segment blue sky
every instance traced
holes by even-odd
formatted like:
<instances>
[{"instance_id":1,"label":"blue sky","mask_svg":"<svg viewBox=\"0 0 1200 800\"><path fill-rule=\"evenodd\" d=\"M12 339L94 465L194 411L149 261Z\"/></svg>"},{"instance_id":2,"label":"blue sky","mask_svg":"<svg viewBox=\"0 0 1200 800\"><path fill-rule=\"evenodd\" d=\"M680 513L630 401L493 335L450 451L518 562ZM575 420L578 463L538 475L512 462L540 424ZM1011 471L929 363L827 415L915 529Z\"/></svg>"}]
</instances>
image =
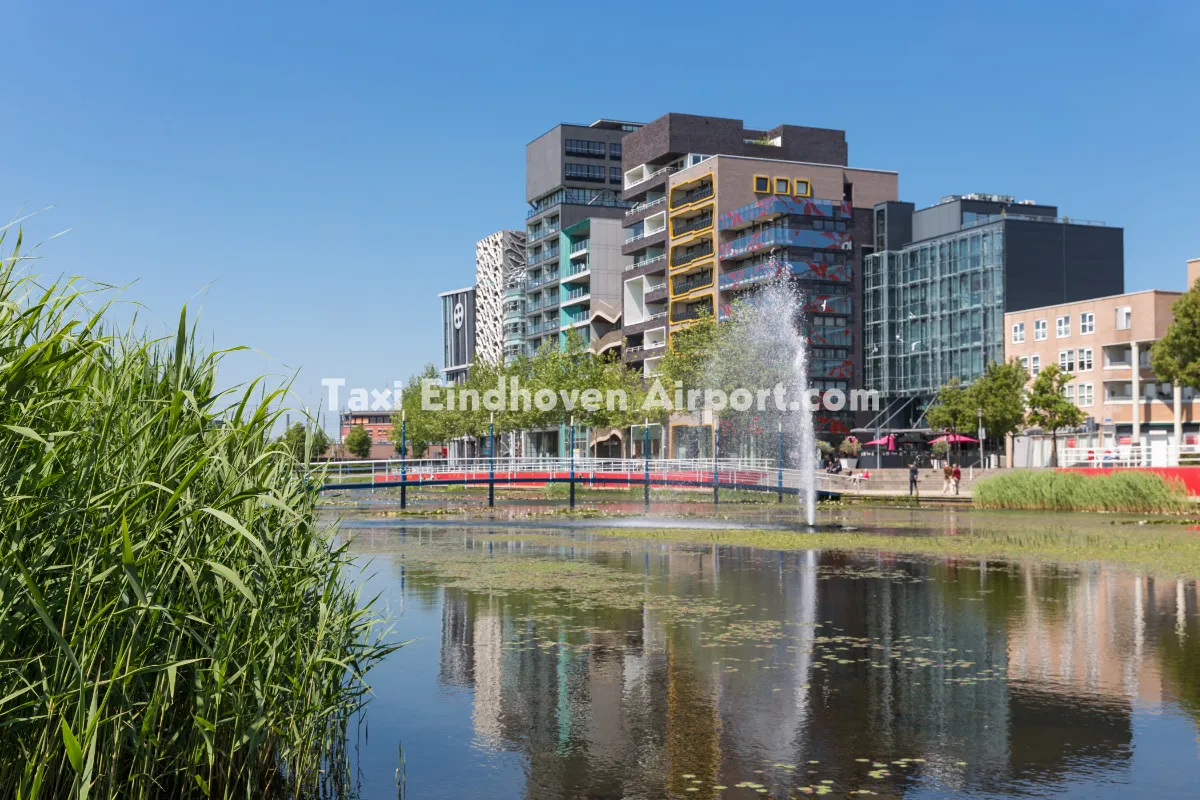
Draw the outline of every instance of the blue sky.
<instances>
[{"instance_id":1,"label":"blue sky","mask_svg":"<svg viewBox=\"0 0 1200 800\"><path fill-rule=\"evenodd\" d=\"M924 206L947 194L984 190L1058 204L1061 213L1125 227L1127 289L1182 288L1185 258L1200 256L1197 191L1200 181L1200 10L1188 0L1128 5L1108 2L753 3L429 3L39 2L8 0L5 16L5 123L0 126L0 217L55 205L26 224L26 237L35 242L70 227L43 249L39 271L131 286L124 295L147 306L142 318L158 332L172 327L181 302L202 310L201 326L216 346L249 345L257 352L234 357L224 381L299 371L300 402L319 402L321 377L345 377L349 384L382 388L440 358L437 292L473 283L474 242L496 229L523 227L524 145L560 121L589 122L599 117L647 121L669 111L728 116L761 128L787 123L846 129L852 166L899 170L902 198Z\"/></svg>"}]
</instances>

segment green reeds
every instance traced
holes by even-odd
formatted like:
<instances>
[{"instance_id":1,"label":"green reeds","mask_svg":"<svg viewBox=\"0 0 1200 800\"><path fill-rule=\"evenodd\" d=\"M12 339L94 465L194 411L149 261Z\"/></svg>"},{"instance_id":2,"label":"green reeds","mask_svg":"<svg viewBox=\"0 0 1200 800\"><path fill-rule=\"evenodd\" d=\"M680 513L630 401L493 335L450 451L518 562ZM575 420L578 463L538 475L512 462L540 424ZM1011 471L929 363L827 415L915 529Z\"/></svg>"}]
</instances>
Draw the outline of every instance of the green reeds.
<instances>
[{"instance_id":1,"label":"green reeds","mask_svg":"<svg viewBox=\"0 0 1200 800\"><path fill-rule=\"evenodd\" d=\"M1077 472L1013 470L979 481L973 488L974 505L987 508L1037 509L1055 510L1170 513L1187 509L1189 505L1183 486L1152 473L1130 470L1122 470L1093 475Z\"/></svg>"},{"instance_id":2,"label":"green reeds","mask_svg":"<svg viewBox=\"0 0 1200 800\"><path fill-rule=\"evenodd\" d=\"M347 554L315 520L315 482L272 437L280 394L251 387L235 395L216 390L220 354L200 353L183 314L174 340L154 341L108 328L105 306L89 308L95 297L71 280L46 287L18 274L19 245L0 266L0 783L3 796L23 798L333 797L348 784L347 731L367 692L361 676L389 649L381 644L376 620L350 586Z\"/></svg>"}]
</instances>

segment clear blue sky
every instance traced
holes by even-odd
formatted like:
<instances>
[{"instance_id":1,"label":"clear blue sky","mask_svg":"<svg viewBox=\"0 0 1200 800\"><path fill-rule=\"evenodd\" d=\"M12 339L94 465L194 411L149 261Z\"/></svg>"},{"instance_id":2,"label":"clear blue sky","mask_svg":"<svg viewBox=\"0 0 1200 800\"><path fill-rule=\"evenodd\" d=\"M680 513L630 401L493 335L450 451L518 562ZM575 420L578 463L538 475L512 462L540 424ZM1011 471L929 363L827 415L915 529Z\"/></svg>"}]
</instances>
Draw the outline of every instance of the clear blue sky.
<instances>
[{"instance_id":1,"label":"clear blue sky","mask_svg":"<svg viewBox=\"0 0 1200 800\"><path fill-rule=\"evenodd\" d=\"M902 198L924 206L947 194L985 190L1058 204L1062 213L1125 227L1127 289L1182 288L1185 258L1200 256L1197 196L1200 188L1200 12L1194 2L780 3L683 2L635 3L273 3L8 0L4 25L5 124L0 125L0 217L55 204L26 225L32 241L72 228L44 248L41 270L131 286L125 295L146 305L155 330L170 328L183 301L202 308L202 326L217 346L248 344L263 354L236 356L225 382L299 369L303 402L318 402L323 375L381 388L440 358L437 292L473 283L474 242L496 229L523 227L524 145L560 121L589 122L599 117L647 121L669 111L743 118L751 128L787 123L846 129L852 166L899 170Z\"/></svg>"}]
</instances>

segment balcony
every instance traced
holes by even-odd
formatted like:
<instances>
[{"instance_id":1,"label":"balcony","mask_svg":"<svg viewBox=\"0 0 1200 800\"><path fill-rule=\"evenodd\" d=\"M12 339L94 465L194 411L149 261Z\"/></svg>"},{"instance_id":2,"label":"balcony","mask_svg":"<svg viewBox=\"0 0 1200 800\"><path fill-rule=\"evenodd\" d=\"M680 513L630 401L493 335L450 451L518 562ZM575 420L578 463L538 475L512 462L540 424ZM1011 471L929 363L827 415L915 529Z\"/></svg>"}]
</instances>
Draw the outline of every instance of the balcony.
<instances>
[{"instance_id":1,"label":"balcony","mask_svg":"<svg viewBox=\"0 0 1200 800\"><path fill-rule=\"evenodd\" d=\"M590 312L584 311L585 312L573 314L569 313L564 313L564 322L568 327L572 327L578 325L589 322Z\"/></svg>"},{"instance_id":2,"label":"balcony","mask_svg":"<svg viewBox=\"0 0 1200 800\"><path fill-rule=\"evenodd\" d=\"M804 247L816 249L850 249L852 245L852 237L849 232L837 231L820 231L790 227L776 226L721 244L719 258L723 260L735 258L771 247Z\"/></svg>"},{"instance_id":3,"label":"balcony","mask_svg":"<svg viewBox=\"0 0 1200 800\"><path fill-rule=\"evenodd\" d=\"M555 307L559 304L557 293L553 293L540 300L527 305L526 312L527 316L535 313L543 309Z\"/></svg>"},{"instance_id":4,"label":"balcony","mask_svg":"<svg viewBox=\"0 0 1200 800\"><path fill-rule=\"evenodd\" d=\"M590 297L590 286L582 286L584 287L567 292L566 297L562 299L561 303L563 307L582 301Z\"/></svg>"},{"instance_id":5,"label":"balcony","mask_svg":"<svg viewBox=\"0 0 1200 800\"><path fill-rule=\"evenodd\" d=\"M710 301L706 301L689 304L679 303L673 305L670 318L672 323L679 323L689 321L700 318L703 314L711 314L712 306Z\"/></svg>"},{"instance_id":6,"label":"balcony","mask_svg":"<svg viewBox=\"0 0 1200 800\"><path fill-rule=\"evenodd\" d=\"M560 276L559 271L555 271L542 274L537 277L528 279L525 284L526 290L534 289L558 280Z\"/></svg>"},{"instance_id":7,"label":"balcony","mask_svg":"<svg viewBox=\"0 0 1200 800\"><path fill-rule=\"evenodd\" d=\"M527 266L533 266L549 259L559 256L559 248L556 244L555 246L546 248L538 253L527 255Z\"/></svg>"},{"instance_id":8,"label":"balcony","mask_svg":"<svg viewBox=\"0 0 1200 800\"><path fill-rule=\"evenodd\" d=\"M625 173L625 177L624 190L627 191L661 176L665 176L676 172L678 168L671 166L662 167L652 172L649 171L645 165Z\"/></svg>"},{"instance_id":9,"label":"balcony","mask_svg":"<svg viewBox=\"0 0 1200 800\"><path fill-rule=\"evenodd\" d=\"M689 218L681 220L677 219L672 219L672 237L680 237L692 232L706 229L711 227L713 222L713 215L711 211Z\"/></svg>"},{"instance_id":10,"label":"balcony","mask_svg":"<svg viewBox=\"0 0 1200 800\"><path fill-rule=\"evenodd\" d=\"M560 322L556 320L547 320L537 324L531 324L528 328L528 335L532 336L555 332L560 329Z\"/></svg>"},{"instance_id":11,"label":"balcony","mask_svg":"<svg viewBox=\"0 0 1200 800\"><path fill-rule=\"evenodd\" d=\"M563 189L531 203L531 207L527 213L527 219L547 211L559 205L583 205L595 207L628 208L633 204L613 194L612 190L588 189Z\"/></svg>"},{"instance_id":12,"label":"balcony","mask_svg":"<svg viewBox=\"0 0 1200 800\"><path fill-rule=\"evenodd\" d=\"M709 182L704 185L687 191L676 196L673 192L670 208L674 210L681 208L708 198L713 196L715 192L713 184Z\"/></svg>"},{"instance_id":13,"label":"balcony","mask_svg":"<svg viewBox=\"0 0 1200 800\"><path fill-rule=\"evenodd\" d=\"M686 294L694 290L712 286L713 282L711 269L683 276L675 276L672 282L672 293L677 296Z\"/></svg>"},{"instance_id":14,"label":"balcony","mask_svg":"<svg viewBox=\"0 0 1200 800\"><path fill-rule=\"evenodd\" d=\"M712 255L714 251L712 240L707 240L697 245L691 246L685 248L677 247L673 249L670 261L672 268L684 265L701 258Z\"/></svg>"},{"instance_id":15,"label":"balcony","mask_svg":"<svg viewBox=\"0 0 1200 800\"><path fill-rule=\"evenodd\" d=\"M638 203L625 212L625 216L629 217L641 212L666 202L666 196Z\"/></svg>"},{"instance_id":16,"label":"balcony","mask_svg":"<svg viewBox=\"0 0 1200 800\"><path fill-rule=\"evenodd\" d=\"M790 215L845 220L851 220L853 215L852 203L848 201L816 200L807 198L780 196L769 196L721 215L719 222L719 230L735 230L746 226L759 219L782 215Z\"/></svg>"},{"instance_id":17,"label":"balcony","mask_svg":"<svg viewBox=\"0 0 1200 800\"><path fill-rule=\"evenodd\" d=\"M590 260L586 260L569 262L565 271L564 281L565 280L590 271Z\"/></svg>"},{"instance_id":18,"label":"balcony","mask_svg":"<svg viewBox=\"0 0 1200 800\"><path fill-rule=\"evenodd\" d=\"M556 223L555 225L541 228L536 231L532 231L528 234L527 243L533 243L552 235L556 235L561 229Z\"/></svg>"},{"instance_id":19,"label":"balcony","mask_svg":"<svg viewBox=\"0 0 1200 800\"><path fill-rule=\"evenodd\" d=\"M574 258L578 255L585 255L589 249L590 239L584 239L570 244L570 258Z\"/></svg>"},{"instance_id":20,"label":"balcony","mask_svg":"<svg viewBox=\"0 0 1200 800\"><path fill-rule=\"evenodd\" d=\"M628 271L639 268L652 266L661 262L665 262L667 257L665 253L640 261L636 261L632 264L628 265L624 268L624 271Z\"/></svg>"},{"instance_id":21,"label":"balcony","mask_svg":"<svg viewBox=\"0 0 1200 800\"><path fill-rule=\"evenodd\" d=\"M720 276L719 288L723 291L731 291L759 284L786 275L803 280L816 280L846 282L852 280L852 267L848 264L831 264L820 262L796 261L778 261L774 262L764 262L725 273Z\"/></svg>"}]
</instances>

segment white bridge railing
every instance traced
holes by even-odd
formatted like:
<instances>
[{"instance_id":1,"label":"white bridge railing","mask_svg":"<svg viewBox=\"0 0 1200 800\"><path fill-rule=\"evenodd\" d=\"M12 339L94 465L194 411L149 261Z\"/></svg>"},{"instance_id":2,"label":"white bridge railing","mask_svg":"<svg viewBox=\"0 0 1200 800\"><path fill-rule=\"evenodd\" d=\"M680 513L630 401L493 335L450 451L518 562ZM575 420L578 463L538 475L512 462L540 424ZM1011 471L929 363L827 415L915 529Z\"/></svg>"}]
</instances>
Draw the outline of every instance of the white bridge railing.
<instances>
[{"instance_id":1,"label":"white bridge railing","mask_svg":"<svg viewBox=\"0 0 1200 800\"><path fill-rule=\"evenodd\" d=\"M1172 467L1184 465L1200 465L1200 445L1177 445L1151 442L1151 445L1121 445L1067 448L1060 448L1058 462L1059 467L1093 467L1100 468L1123 467Z\"/></svg>"},{"instance_id":2,"label":"white bridge railing","mask_svg":"<svg viewBox=\"0 0 1200 800\"><path fill-rule=\"evenodd\" d=\"M579 485L614 486L643 484L648 471L651 484L675 481L711 484L714 478L723 485L733 484L771 489L799 490L803 471L792 468L778 469L773 459L646 459L546 458L520 458L498 457L493 462L490 458L418 460L397 459L329 462L326 469L326 483L386 485L404 480L411 485L434 481L475 482L494 473L496 485L536 483L536 480L514 480L543 478L568 479L572 472ZM852 488L848 476L813 471L813 481L817 491L840 492Z\"/></svg>"}]
</instances>

